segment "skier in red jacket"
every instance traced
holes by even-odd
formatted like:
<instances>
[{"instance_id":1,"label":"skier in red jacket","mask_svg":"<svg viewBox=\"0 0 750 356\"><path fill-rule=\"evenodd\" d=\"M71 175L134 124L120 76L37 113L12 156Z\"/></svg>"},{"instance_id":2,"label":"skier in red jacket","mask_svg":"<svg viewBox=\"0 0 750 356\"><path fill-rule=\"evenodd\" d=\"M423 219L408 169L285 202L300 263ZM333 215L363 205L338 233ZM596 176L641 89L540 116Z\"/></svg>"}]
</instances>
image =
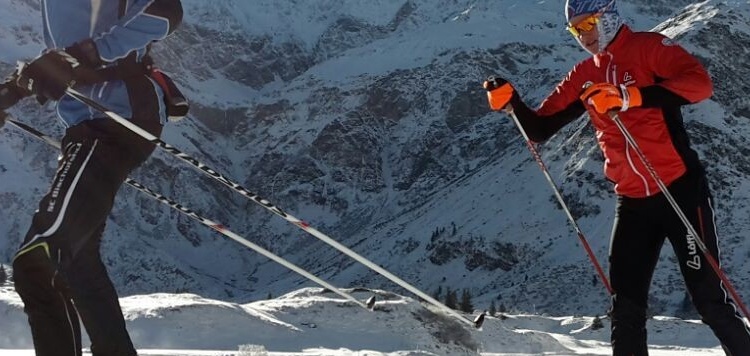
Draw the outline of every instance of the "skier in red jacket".
<instances>
[{"instance_id":1,"label":"skier in red jacket","mask_svg":"<svg viewBox=\"0 0 750 356\"><path fill-rule=\"evenodd\" d=\"M709 325L729 356L750 355L750 332L718 276L696 247L696 243L639 158L608 114L616 112L699 235L715 259L719 261L719 251L714 223L713 204L703 167L696 152L691 148L680 110L681 106L699 102L712 96L712 81L701 64L673 40L654 32L633 32L619 17L614 0L568 0L566 6L567 26L580 45L593 55L576 65L536 110L530 109L506 80L495 77L485 85L492 110L513 110L531 140L538 142L546 140L565 125L588 112L604 157L604 174L613 182L617 200L609 259L611 284L614 291L611 310L612 324L611 340L615 356L648 356L645 325L649 286L665 237L670 241L692 300L705 323Z\"/></svg>"}]
</instances>

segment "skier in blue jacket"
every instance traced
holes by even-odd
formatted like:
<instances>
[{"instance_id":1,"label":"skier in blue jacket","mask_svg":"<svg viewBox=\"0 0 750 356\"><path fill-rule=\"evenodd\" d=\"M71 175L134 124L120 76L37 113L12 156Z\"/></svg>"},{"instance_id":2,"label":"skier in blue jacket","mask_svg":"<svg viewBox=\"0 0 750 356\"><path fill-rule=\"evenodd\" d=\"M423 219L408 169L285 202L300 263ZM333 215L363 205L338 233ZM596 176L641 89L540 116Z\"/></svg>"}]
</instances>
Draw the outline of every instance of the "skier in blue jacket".
<instances>
[{"instance_id":1,"label":"skier in blue jacket","mask_svg":"<svg viewBox=\"0 0 750 356\"><path fill-rule=\"evenodd\" d=\"M0 108L4 109L22 97L35 94L40 100L57 100L57 113L66 126L57 173L33 217L31 225L13 261L15 286L24 303L37 356L78 356L82 354L80 318L91 340L91 353L96 356L128 356L137 354L127 331L117 295L100 256L102 234L117 191L131 170L143 163L154 149L154 145L102 114L66 95L65 90L70 87L94 99L154 135L159 136L166 120L164 94L157 80L152 79L149 45L171 34L182 20L181 0L41 0L46 50L38 57L19 69L0 89Z\"/></svg>"}]
</instances>

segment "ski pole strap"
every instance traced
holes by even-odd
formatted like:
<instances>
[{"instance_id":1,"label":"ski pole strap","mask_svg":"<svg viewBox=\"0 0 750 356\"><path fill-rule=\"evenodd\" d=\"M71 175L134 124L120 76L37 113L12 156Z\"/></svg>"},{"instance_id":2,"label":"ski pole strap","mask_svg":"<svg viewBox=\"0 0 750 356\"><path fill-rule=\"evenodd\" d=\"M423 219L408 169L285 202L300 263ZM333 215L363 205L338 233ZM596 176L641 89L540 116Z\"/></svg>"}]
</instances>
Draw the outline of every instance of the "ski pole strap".
<instances>
[{"instance_id":1,"label":"ski pole strap","mask_svg":"<svg viewBox=\"0 0 750 356\"><path fill-rule=\"evenodd\" d=\"M189 109L189 103L185 96L171 78L165 73L155 66L151 66L149 72L149 77L157 83L164 93L164 100L167 116L170 121L175 122L180 120L187 116Z\"/></svg>"}]
</instances>

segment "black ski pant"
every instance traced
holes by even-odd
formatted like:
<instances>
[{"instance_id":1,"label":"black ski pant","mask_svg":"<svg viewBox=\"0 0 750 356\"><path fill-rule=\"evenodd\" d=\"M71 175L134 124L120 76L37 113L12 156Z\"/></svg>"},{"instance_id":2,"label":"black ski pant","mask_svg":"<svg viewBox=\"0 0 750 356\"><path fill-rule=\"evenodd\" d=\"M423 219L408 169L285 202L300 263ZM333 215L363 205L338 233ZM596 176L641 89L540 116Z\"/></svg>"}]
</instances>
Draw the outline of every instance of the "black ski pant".
<instances>
[{"instance_id":1,"label":"black ski pant","mask_svg":"<svg viewBox=\"0 0 750 356\"><path fill-rule=\"evenodd\" d=\"M645 198L618 197L616 213L610 249L610 278L614 293L611 312L612 322L611 340L615 356L648 356L647 344L646 315L649 287L665 238L669 239L675 254L689 294L704 323L710 327L730 356L750 356L750 331L745 324L723 283L706 260L695 241L696 237L702 240L715 260L719 262L719 250L715 228L711 196L704 173L694 172L683 176L671 184L668 189L700 237L689 236L687 229L663 194Z\"/></svg>"},{"instance_id":2,"label":"black ski pant","mask_svg":"<svg viewBox=\"0 0 750 356\"><path fill-rule=\"evenodd\" d=\"M111 119L97 119L84 122L67 129L62 142L62 152L57 171L50 189L42 199L23 243L13 260L15 287L24 303L37 356L80 356L82 351L79 317L90 337L92 354L96 356L131 356L137 354L127 332L118 297L100 256L100 246L106 220L113 206L115 195L129 173L147 159L155 146ZM133 123L159 137L162 128L158 115L146 115L145 119L134 119Z\"/></svg>"}]
</instances>

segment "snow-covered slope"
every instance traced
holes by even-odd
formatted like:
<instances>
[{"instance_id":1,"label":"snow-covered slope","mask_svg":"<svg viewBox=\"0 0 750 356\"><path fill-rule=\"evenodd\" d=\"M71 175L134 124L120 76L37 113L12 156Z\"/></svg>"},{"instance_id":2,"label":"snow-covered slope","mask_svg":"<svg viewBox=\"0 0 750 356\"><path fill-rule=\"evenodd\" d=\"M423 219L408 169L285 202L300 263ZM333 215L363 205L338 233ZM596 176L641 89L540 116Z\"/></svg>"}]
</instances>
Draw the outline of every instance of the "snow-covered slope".
<instances>
[{"instance_id":1,"label":"snow-covered slope","mask_svg":"<svg viewBox=\"0 0 750 356\"><path fill-rule=\"evenodd\" d=\"M441 356L476 355L490 356L513 355L608 355L608 319L603 319L603 328L592 328L592 317L553 317L533 315L506 315L488 316L481 329L474 329L427 308L410 298L378 290L350 290L356 297L364 299L374 295L378 298L374 311L366 310L318 288L306 288L272 299L245 304L235 304L203 298L192 294L157 294L128 297L121 300L133 340L141 355L262 355L238 352L240 345L257 345L274 355L319 355L334 356L365 355L418 356L437 355ZM649 320L651 353L658 356L704 356L722 354L708 328L700 322L661 317ZM31 344L27 330L16 327L23 314L18 300L5 288L0 288L0 338L0 353L5 356L31 356Z\"/></svg>"}]
</instances>

